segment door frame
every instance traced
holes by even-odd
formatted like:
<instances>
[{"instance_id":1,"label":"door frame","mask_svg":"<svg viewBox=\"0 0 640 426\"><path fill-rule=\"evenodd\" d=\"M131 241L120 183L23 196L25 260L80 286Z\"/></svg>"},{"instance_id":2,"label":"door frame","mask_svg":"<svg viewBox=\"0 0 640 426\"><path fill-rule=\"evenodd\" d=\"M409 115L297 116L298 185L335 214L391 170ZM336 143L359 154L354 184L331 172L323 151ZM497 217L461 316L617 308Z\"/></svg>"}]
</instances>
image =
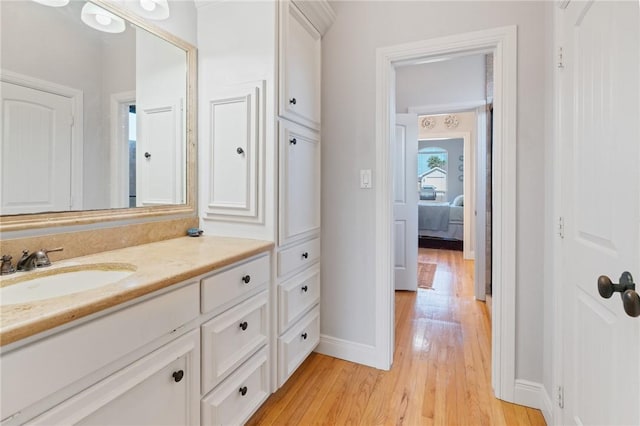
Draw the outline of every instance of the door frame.
<instances>
[{"instance_id":1,"label":"door frame","mask_svg":"<svg viewBox=\"0 0 640 426\"><path fill-rule=\"evenodd\" d=\"M129 162L128 133L125 129L124 122L128 123L128 110L126 115L124 109L136 102L136 91L127 91L111 94L110 99L110 165L111 183L112 181L110 200L112 208L129 208Z\"/></svg>"},{"instance_id":2,"label":"door frame","mask_svg":"<svg viewBox=\"0 0 640 426\"><path fill-rule=\"evenodd\" d=\"M83 206L83 183L84 179L83 170L83 146L84 142L83 133L83 92L81 90L40 79L16 72L0 69L0 80L4 82L13 84L69 98L71 102L72 114L71 141L71 192L72 210L82 210Z\"/></svg>"},{"instance_id":3,"label":"door frame","mask_svg":"<svg viewBox=\"0 0 640 426\"><path fill-rule=\"evenodd\" d=\"M508 26L492 29L420 41L376 49L376 194L375 208L376 214L375 292L376 302L375 308L376 324L375 341L376 367L389 370L393 360L394 338L393 332L394 318L393 276L392 259L393 235L392 220L393 216L391 158L392 125L395 115L395 70L396 66L430 58L461 56L486 52L494 52L494 109L493 216L495 225L492 230L494 268L492 274L493 285L492 358L492 383L495 396L506 401L514 401L515 391L515 346L516 214L517 76L517 26Z\"/></svg>"}]
</instances>

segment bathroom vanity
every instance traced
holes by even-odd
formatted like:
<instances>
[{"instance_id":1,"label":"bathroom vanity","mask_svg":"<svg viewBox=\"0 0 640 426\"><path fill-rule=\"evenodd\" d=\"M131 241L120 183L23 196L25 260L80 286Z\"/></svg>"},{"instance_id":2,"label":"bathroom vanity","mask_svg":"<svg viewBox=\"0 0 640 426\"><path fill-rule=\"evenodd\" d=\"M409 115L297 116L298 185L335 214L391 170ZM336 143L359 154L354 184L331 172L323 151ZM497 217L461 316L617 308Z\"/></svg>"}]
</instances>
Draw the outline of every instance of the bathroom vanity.
<instances>
[{"instance_id":1,"label":"bathroom vanity","mask_svg":"<svg viewBox=\"0 0 640 426\"><path fill-rule=\"evenodd\" d=\"M157 425L240 424L246 421L270 394L269 308L268 291L271 280L271 243L255 240L213 237L184 237L57 262L46 271L39 270L2 278L2 282L46 274L52 276L73 268L80 270L98 265L127 265L135 270L127 277L100 287L52 298L2 306L0 362L2 367L1 388L2 425L29 424L116 424Z\"/></svg>"}]
</instances>

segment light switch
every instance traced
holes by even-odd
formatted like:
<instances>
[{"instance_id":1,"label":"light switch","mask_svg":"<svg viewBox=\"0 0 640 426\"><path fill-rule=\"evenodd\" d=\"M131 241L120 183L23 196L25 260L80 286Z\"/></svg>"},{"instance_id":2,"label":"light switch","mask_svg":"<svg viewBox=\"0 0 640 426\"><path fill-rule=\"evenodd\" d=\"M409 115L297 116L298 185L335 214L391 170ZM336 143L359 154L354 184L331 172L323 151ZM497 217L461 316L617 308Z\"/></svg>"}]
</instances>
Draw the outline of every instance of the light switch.
<instances>
[{"instance_id":1,"label":"light switch","mask_svg":"<svg viewBox=\"0 0 640 426\"><path fill-rule=\"evenodd\" d=\"M364 170L360 170L360 188L364 189L368 189L372 188L372 177L371 170L369 169L362 169Z\"/></svg>"}]
</instances>

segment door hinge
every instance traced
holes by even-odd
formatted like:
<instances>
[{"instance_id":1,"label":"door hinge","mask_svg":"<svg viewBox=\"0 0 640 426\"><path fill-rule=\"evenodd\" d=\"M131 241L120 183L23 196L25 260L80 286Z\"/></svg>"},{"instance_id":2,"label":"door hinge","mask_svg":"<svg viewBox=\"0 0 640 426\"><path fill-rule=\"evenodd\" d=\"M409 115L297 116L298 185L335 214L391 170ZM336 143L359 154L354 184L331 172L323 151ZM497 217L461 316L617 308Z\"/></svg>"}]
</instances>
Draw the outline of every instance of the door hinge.
<instances>
[{"instance_id":1,"label":"door hinge","mask_svg":"<svg viewBox=\"0 0 640 426\"><path fill-rule=\"evenodd\" d=\"M557 400L559 408L564 408L564 390L562 386L558 386Z\"/></svg>"},{"instance_id":2,"label":"door hinge","mask_svg":"<svg viewBox=\"0 0 640 426\"><path fill-rule=\"evenodd\" d=\"M564 233L565 229L564 224L564 219L561 215L561 217L559 217L558 226L558 234L562 240L563 238L564 240Z\"/></svg>"},{"instance_id":3,"label":"door hinge","mask_svg":"<svg viewBox=\"0 0 640 426\"><path fill-rule=\"evenodd\" d=\"M561 46L559 46L558 51L558 58L557 67L558 69L562 69L564 68L563 59L563 47Z\"/></svg>"}]
</instances>

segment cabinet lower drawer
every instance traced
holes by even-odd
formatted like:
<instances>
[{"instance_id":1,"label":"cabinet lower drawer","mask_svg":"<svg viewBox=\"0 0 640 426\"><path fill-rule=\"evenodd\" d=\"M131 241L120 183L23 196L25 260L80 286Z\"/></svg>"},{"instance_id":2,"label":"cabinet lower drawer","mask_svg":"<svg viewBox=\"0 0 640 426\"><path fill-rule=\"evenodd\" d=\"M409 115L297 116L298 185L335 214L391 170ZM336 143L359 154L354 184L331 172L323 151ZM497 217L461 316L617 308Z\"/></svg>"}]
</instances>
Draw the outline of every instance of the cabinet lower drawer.
<instances>
[{"instance_id":1,"label":"cabinet lower drawer","mask_svg":"<svg viewBox=\"0 0 640 426\"><path fill-rule=\"evenodd\" d=\"M278 276L284 276L294 271L310 265L317 261L320 257L320 239L317 238L312 240L301 243L281 251L278 254Z\"/></svg>"},{"instance_id":2,"label":"cabinet lower drawer","mask_svg":"<svg viewBox=\"0 0 640 426\"><path fill-rule=\"evenodd\" d=\"M278 339L278 387L282 386L291 375L313 350L319 342L320 327L319 316L319 306L317 306L305 316L286 333Z\"/></svg>"},{"instance_id":3,"label":"cabinet lower drawer","mask_svg":"<svg viewBox=\"0 0 640 426\"><path fill-rule=\"evenodd\" d=\"M315 265L278 286L278 318L279 334L283 333L294 323L299 319L313 306L319 302L320 296L320 264Z\"/></svg>"},{"instance_id":4,"label":"cabinet lower drawer","mask_svg":"<svg viewBox=\"0 0 640 426\"><path fill-rule=\"evenodd\" d=\"M207 396L202 399L201 407L202 417L202 425L237 425L244 424L269 395L269 375L267 346L251 358Z\"/></svg>"},{"instance_id":5,"label":"cabinet lower drawer","mask_svg":"<svg viewBox=\"0 0 640 426\"><path fill-rule=\"evenodd\" d=\"M270 263L268 254L262 256L226 270L201 280L201 310L203 314L225 306L229 307L234 302L241 300L242 296L249 293L270 280Z\"/></svg>"},{"instance_id":6,"label":"cabinet lower drawer","mask_svg":"<svg viewBox=\"0 0 640 426\"><path fill-rule=\"evenodd\" d=\"M267 306L269 294L265 291L212 319L201 326L202 338L202 368L203 372L202 393L206 393L220 382L261 347L267 343L268 335L268 313Z\"/></svg>"}]
</instances>

